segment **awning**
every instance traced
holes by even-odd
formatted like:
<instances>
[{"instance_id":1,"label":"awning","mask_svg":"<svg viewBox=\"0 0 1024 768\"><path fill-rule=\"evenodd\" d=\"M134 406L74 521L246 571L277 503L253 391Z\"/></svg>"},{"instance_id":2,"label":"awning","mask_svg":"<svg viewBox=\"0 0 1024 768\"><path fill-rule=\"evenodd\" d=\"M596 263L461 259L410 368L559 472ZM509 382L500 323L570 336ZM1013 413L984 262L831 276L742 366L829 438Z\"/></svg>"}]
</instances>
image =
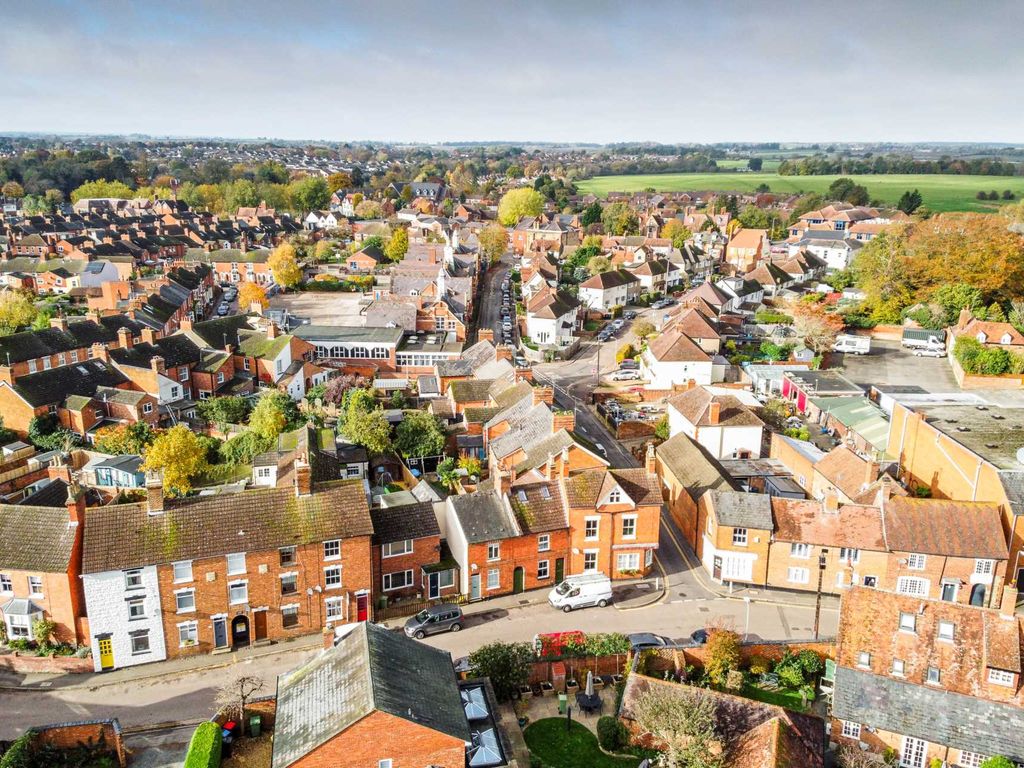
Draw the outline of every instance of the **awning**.
<instances>
[{"instance_id":1,"label":"awning","mask_svg":"<svg viewBox=\"0 0 1024 768\"><path fill-rule=\"evenodd\" d=\"M5 616L29 616L43 613L43 609L28 599L22 598L14 598L0 608Z\"/></svg>"},{"instance_id":2,"label":"awning","mask_svg":"<svg viewBox=\"0 0 1024 768\"><path fill-rule=\"evenodd\" d=\"M374 379L372 384L373 388L387 391L394 390L403 390L409 388L409 383L408 379L393 378L395 379Z\"/></svg>"}]
</instances>

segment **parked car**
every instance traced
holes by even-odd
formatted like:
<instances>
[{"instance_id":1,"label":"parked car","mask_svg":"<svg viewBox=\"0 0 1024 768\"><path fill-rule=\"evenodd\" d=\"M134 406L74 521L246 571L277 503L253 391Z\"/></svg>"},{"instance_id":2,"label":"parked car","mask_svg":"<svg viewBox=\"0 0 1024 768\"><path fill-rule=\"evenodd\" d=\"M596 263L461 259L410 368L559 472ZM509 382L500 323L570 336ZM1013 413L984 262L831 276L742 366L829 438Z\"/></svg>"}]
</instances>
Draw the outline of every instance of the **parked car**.
<instances>
[{"instance_id":1,"label":"parked car","mask_svg":"<svg viewBox=\"0 0 1024 768\"><path fill-rule=\"evenodd\" d=\"M625 321L619 318L612 321L611 326L613 329L618 330L624 327Z\"/></svg>"},{"instance_id":2,"label":"parked car","mask_svg":"<svg viewBox=\"0 0 1024 768\"><path fill-rule=\"evenodd\" d=\"M922 348L915 350L914 355L918 357L945 358L947 355L945 348L935 347L928 347L926 348Z\"/></svg>"},{"instance_id":3,"label":"parked car","mask_svg":"<svg viewBox=\"0 0 1024 768\"><path fill-rule=\"evenodd\" d=\"M637 312L633 310L624 311L622 317L626 320L634 320L637 316Z\"/></svg>"},{"instance_id":4,"label":"parked car","mask_svg":"<svg viewBox=\"0 0 1024 768\"><path fill-rule=\"evenodd\" d=\"M560 584L550 591L548 598L549 604L567 613L576 608L591 606L605 607L611 602L612 596L611 583L609 577L601 573L589 573L568 577Z\"/></svg>"},{"instance_id":5,"label":"parked car","mask_svg":"<svg viewBox=\"0 0 1024 768\"><path fill-rule=\"evenodd\" d=\"M227 303L222 303L218 306L217 313L218 316L226 316L230 311L230 307Z\"/></svg>"},{"instance_id":6,"label":"parked car","mask_svg":"<svg viewBox=\"0 0 1024 768\"><path fill-rule=\"evenodd\" d=\"M705 629L699 629L690 634L690 638L691 642L696 645L705 645L709 636Z\"/></svg>"},{"instance_id":7,"label":"parked car","mask_svg":"<svg viewBox=\"0 0 1024 768\"><path fill-rule=\"evenodd\" d=\"M673 641L664 636L648 632L629 633L627 637L630 642L633 651L637 651L664 647L673 645Z\"/></svg>"},{"instance_id":8,"label":"parked car","mask_svg":"<svg viewBox=\"0 0 1024 768\"><path fill-rule=\"evenodd\" d=\"M634 359L630 358L626 358L622 360L619 366L620 370L639 370L639 363Z\"/></svg>"},{"instance_id":9,"label":"parked car","mask_svg":"<svg viewBox=\"0 0 1024 768\"><path fill-rule=\"evenodd\" d=\"M871 341L870 337L857 336L842 334L837 337L833 347L833 351L837 352L861 355L870 353Z\"/></svg>"},{"instance_id":10,"label":"parked car","mask_svg":"<svg viewBox=\"0 0 1024 768\"><path fill-rule=\"evenodd\" d=\"M407 636L422 639L428 635L449 631L456 632L461 630L464 621L462 611L457 605L440 604L427 607L408 619L404 626L404 632Z\"/></svg>"},{"instance_id":11,"label":"parked car","mask_svg":"<svg viewBox=\"0 0 1024 768\"><path fill-rule=\"evenodd\" d=\"M641 379L638 371L632 370L619 370L612 374L611 379L613 381L628 381Z\"/></svg>"},{"instance_id":12,"label":"parked car","mask_svg":"<svg viewBox=\"0 0 1024 768\"><path fill-rule=\"evenodd\" d=\"M600 443L595 443L594 446L595 448L601 456L607 457L607 453L605 447Z\"/></svg>"}]
</instances>

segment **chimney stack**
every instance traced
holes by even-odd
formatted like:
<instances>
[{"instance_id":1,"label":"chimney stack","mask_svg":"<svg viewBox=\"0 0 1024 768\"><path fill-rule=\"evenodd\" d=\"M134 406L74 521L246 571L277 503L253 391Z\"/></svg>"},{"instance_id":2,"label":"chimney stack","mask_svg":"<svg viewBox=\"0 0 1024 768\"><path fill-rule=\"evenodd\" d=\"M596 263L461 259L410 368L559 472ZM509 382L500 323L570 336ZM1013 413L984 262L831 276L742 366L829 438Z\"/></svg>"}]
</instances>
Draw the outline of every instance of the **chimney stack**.
<instances>
[{"instance_id":1,"label":"chimney stack","mask_svg":"<svg viewBox=\"0 0 1024 768\"><path fill-rule=\"evenodd\" d=\"M62 315L62 316L50 318L49 324L51 328L55 328L64 332L68 332L68 322L66 317Z\"/></svg>"},{"instance_id":2,"label":"chimney stack","mask_svg":"<svg viewBox=\"0 0 1024 768\"><path fill-rule=\"evenodd\" d=\"M497 360L506 360L511 362L513 358L513 355L511 347L504 345L498 345L495 350ZM493 330L492 332L492 338L493 336Z\"/></svg>"},{"instance_id":3,"label":"chimney stack","mask_svg":"<svg viewBox=\"0 0 1024 768\"><path fill-rule=\"evenodd\" d=\"M838 496L834 489L830 489L826 492L822 502L824 512L830 514L837 514L839 507L839 501Z\"/></svg>"},{"instance_id":4,"label":"chimney stack","mask_svg":"<svg viewBox=\"0 0 1024 768\"><path fill-rule=\"evenodd\" d=\"M193 323L191 318L183 318L179 323L179 330L184 331L191 331L193 327Z\"/></svg>"},{"instance_id":5,"label":"chimney stack","mask_svg":"<svg viewBox=\"0 0 1024 768\"><path fill-rule=\"evenodd\" d=\"M718 425L720 421L721 402L714 400L709 405L709 412L708 417L711 425Z\"/></svg>"},{"instance_id":6,"label":"chimney stack","mask_svg":"<svg viewBox=\"0 0 1024 768\"><path fill-rule=\"evenodd\" d=\"M298 454L295 459L294 465L295 471L295 484L297 496L309 496L312 492L312 478L310 465L305 454Z\"/></svg>"},{"instance_id":7,"label":"chimney stack","mask_svg":"<svg viewBox=\"0 0 1024 768\"><path fill-rule=\"evenodd\" d=\"M879 463L872 461L865 461L865 467L864 488L869 486L878 479L878 474L880 467Z\"/></svg>"},{"instance_id":8,"label":"chimney stack","mask_svg":"<svg viewBox=\"0 0 1024 768\"><path fill-rule=\"evenodd\" d=\"M117 330L118 342L118 347L125 349L131 349L133 346L133 337L131 332L127 327L123 326Z\"/></svg>"},{"instance_id":9,"label":"chimney stack","mask_svg":"<svg viewBox=\"0 0 1024 768\"><path fill-rule=\"evenodd\" d=\"M163 357L159 356L153 356L150 361L150 366L154 373L161 374L165 373L165 361Z\"/></svg>"},{"instance_id":10,"label":"chimney stack","mask_svg":"<svg viewBox=\"0 0 1024 768\"><path fill-rule=\"evenodd\" d=\"M66 507L69 519L69 527L79 526L84 522L86 507L84 494L76 481L71 480L68 485L68 495L66 501Z\"/></svg>"},{"instance_id":11,"label":"chimney stack","mask_svg":"<svg viewBox=\"0 0 1024 768\"><path fill-rule=\"evenodd\" d=\"M93 359L100 360L104 362L109 362L109 353L106 345L98 343L94 343L91 348Z\"/></svg>"},{"instance_id":12,"label":"chimney stack","mask_svg":"<svg viewBox=\"0 0 1024 768\"><path fill-rule=\"evenodd\" d=\"M558 411L553 414L552 432L556 433L562 429L569 431L573 431L575 427L575 416L573 411L565 410L567 411Z\"/></svg>"},{"instance_id":13,"label":"chimney stack","mask_svg":"<svg viewBox=\"0 0 1024 768\"><path fill-rule=\"evenodd\" d=\"M652 475L656 474L656 455L655 448L653 443L648 443L647 445L645 459L645 469L648 475Z\"/></svg>"},{"instance_id":14,"label":"chimney stack","mask_svg":"<svg viewBox=\"0 0 1024 768\"><path fill-rule=\"evenodd\" d=\"M269 321L267 327L267 339L270 340L276 339L279 335L279 330L276 323L273 321Z\"/></svg>"},{"instance_id":15,"label":"chimney stack","mask_svg":"<svg viewBox=\"0 0 1024 768\"><path fill-rule=\"evenodd\" d=\"M164 510L164 504L163 481L162 474L158 471L151 471L146 473L146 478L147 510L150 515L162 514Z\"/></svg>"},{"instance_id":16,"label":"chimney stack","mask_svg":"<svg viewBox=\"0 0 1024 768\"><path fill-rule=\"evenodd\" d=\"M686 391L688 391L694 389L696 385L696 381L693 379L689 379L687 382L686 387Z\"/></svg>"},{"instance_id":17,"label":"chimney stack","mask_svg":"<svg viewBox=\"0 0 1024 768\"><path fill-rule=\"evenodd\" d=\"M1017 587L1010 584L1003 585L1000 604L1000 616L1004 619L1012 619L1015 617L1017 594Z\"/></svg>"},{"instance_id":18,"label":"chimney stack","mask_svg":"<svg viewBox=\"0 0 1024 768\"><path fill-rule=\"evenodd\" d=\"M141 338L142 342L152 345L156 342L156 334L155 330L147 327L141 331Z\"/></svg>"},{"instance_id":19,"label":"chimney stack","mask_svg":"<svg viewBox=\"0 0 1024 768\"><path fill-rule=\"evenodd\" d=\"M541 403L545 403L549 405L553 404L553 397L554 393L552 387L534 387L532 392L533 398L533 405L537 405Z\"/></svg>"},{"instance_id":20,"label":"chimney stack","mask_svg":"<svg viewBox=\"0 0 1024 768\"><path fill-rule=\"evenodd\" d=\"M494 489L499 496L502 496L510 489L506 483L506 474L502 469L498 468L494 473Z\"/></svg>"}]
</instances>

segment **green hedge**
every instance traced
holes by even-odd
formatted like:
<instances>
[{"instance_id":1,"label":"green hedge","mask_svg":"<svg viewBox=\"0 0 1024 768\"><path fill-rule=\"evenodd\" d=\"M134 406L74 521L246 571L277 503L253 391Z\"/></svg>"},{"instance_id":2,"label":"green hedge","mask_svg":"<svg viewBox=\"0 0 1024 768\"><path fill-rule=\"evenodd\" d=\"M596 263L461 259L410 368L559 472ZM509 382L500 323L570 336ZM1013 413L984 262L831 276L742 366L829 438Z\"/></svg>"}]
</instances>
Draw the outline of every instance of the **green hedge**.
<instances>
[{"instance_id":1,"label":"green hedge","mask_svg":"<svg viewBox=\"0 0 1024 768\"><path fill-rule=\"evenodd\" d=\"M0 768L29 768L32 764L32 752L31 748L34 735L33 731L28 731L13 742L7 751L0 759Z\"/></svg>"},{"instance_id":2,"label":"green hedge","mask_svg":"<svg viewBox=\"0 0 1024 768\"><path fill-rule=\"evenodd\" d=\"M629 736L626 726L613 716L601 716L597 723L597 732L599 744L605 751L615 753L628 744Z\"/></svg>"},{"instance_id":3,"label":"green hedge","mask_svg":"<svg viewBox=\"0 0 1024 768\"><path fill-rule=\"evenodd\" d=\"M976 339L968 336L961 336L956 339L952 353L967 374L1000 375L1010 373L1017 374L1024 373L1024 356L1016 352L1010 352L1005 349L994 347L986 347Z\"/></svg>"},{"instance_id":4,"label":"green hedge","mask_svg":"<svg viewBox=\"0 0 1024 768\"><path fill-rule=\"evenodd\" d=\"M221 762L222 740L221 726L214 722L204 722L198 726L192 737L183 768L219 768Z\"/></svg>"}]
</instances>

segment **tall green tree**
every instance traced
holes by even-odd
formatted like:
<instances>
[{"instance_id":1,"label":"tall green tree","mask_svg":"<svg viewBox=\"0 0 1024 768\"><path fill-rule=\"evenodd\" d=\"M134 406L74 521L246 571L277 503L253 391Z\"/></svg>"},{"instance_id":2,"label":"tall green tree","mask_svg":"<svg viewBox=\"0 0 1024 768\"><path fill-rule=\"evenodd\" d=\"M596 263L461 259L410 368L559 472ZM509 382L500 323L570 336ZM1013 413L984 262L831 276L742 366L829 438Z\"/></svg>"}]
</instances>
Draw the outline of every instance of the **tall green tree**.
<instances>
[{"instance_id":1,"label":"tall green tree","mask_svg":"<svg viewBox=\"0 0 1024 768\"><path fill-rule=\"evenodd\" d=\"M637 214L625 202L616 202L605 207L602 214L602 223L606 234L618 236L625 235L635 235L639 232Z\"/></svg>"},{"instance_id":2,"label":"tall green tree","mask_svg":"<svg viewBox=\"0 0 1024 768\"><path fill-rule=\"evenodd\" d=\"M542 212L544 204L544 197L540 192L527 188L517 188L505 193L499 202L498 211L498 221L505 226L514 226L522 217L537 216Z\"/></svg>"},{"instance_id":3,"label":"tall green tree","mask_svg":"<svg viewBox=\"0 0 1024 768\"><path fill-rule=\"evenodd\" d=\"M441 454L444 449L446 435L437 417L425 411L407 411L395 429L394 447L403 457L412 457L435 456Z\"/></svg>"},{"instance_id":4,"label":"tall green tree","mask_svg":"<svg viewBox=\"0 0 1024 768\"><path fill-rule=\"evenodd\" d=\"M265 440L271 440L275 439L290 426L299 421L299 414L295 402L285 393L275 390L266 390L260 397L249 418L249 428Z\"/></svg>"}]
</instances>

